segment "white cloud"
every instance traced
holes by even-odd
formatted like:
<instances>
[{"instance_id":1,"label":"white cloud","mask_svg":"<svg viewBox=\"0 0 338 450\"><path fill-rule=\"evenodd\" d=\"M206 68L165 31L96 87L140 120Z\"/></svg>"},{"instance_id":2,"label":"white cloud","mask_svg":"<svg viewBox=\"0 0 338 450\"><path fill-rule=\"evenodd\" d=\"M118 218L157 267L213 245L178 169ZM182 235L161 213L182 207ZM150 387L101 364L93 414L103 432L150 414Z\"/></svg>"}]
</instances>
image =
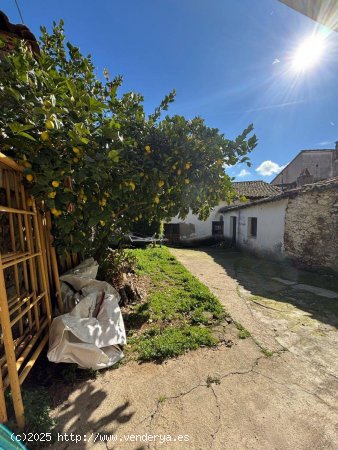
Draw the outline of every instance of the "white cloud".
<instances>
[{"instance_id":1,"label":"white cloud","mask_svg":"<svg viewBox=\"0 0 338 450\"><path fill-rule=\"evenodd\" d=\"M332 121L330 121L330 125L333 126L335 126L335 123Z\"/></svg>"},{"instance_id":2,"label":"white cloud","mask_svg":"<svg viewBox=\"0 0 338 450\"><path fill-rule=\"evenodd\" d=\"M277 58L275 58L272 63L272 65L280 63L280 60Z\"/></svg>"},{"instance_id":3,"label":"white cloud","mask_svg":"<svg viewBox=\"0 0 338 450\"><path fill-rule=\"evenodd\" d=\"M320 142L317 144L315 145L323 146L327 146L333 144L333 141L324 141Z\"/></svg>"},{"instance_id":4,"label":"white cloud","mask_svg":"<svg viewBox=\"0 0 338 450\"><path fill-rule=\"evenodd\" d=\"M285 166L286 165L281 166L274 162L270 160L267 160L263 162L256 168L256 170L260 175L264 176L268 176L279 173Z\"/></svg>"},{"instance_id":5,"label":"white cloud","mask_svg":"<svg viewBox=\"0 0 338 450\"><path fill-rule=\"evenodd\" d=\"M243 168L237 176L240 177L244 177L250 175L250 172L248 170L244 169Z\"/></svg>"}]
</instances>

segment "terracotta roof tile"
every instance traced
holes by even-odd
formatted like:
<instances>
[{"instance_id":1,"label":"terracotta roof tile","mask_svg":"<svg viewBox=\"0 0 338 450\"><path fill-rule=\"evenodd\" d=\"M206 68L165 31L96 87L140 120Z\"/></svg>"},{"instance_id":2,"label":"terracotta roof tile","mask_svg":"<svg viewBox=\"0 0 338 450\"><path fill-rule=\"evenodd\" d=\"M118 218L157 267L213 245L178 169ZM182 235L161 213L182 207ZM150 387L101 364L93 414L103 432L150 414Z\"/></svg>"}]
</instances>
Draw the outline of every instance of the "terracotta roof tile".
<instances>
[{"instance_id":1,"label":"terracotta roof tile","mask_svg":"<svg viewBox=\"0 0 338 450\"><path fill-rule=\"evenodd\" d=\"M282 192L280 188L272 185L266 182L259 180L260 181L255 181L233 182L233 186L239 196L244 196L249 199L256 199L274 196Z\"/></svg>"},{"instance_id":2,"label":"terracotta roof tile","mask_svg":"<svg viewBox=\"0 0 338 450\"><path fill-rule=\"evenodd\" d=\"M250 206L265 203L281 200L285 198L292 197L296 196L302 193L314 190L323 190L333 188L338 188L338 177L334 177L328 179L313 183L303 185L303 186L284 191L280 190L279 192L274 195L267 197L258 199L244 203L233 205L223 207L218 210L219 213L223 213L230 210L240 209L250 207Z\"/></svg>"}]
</instances>

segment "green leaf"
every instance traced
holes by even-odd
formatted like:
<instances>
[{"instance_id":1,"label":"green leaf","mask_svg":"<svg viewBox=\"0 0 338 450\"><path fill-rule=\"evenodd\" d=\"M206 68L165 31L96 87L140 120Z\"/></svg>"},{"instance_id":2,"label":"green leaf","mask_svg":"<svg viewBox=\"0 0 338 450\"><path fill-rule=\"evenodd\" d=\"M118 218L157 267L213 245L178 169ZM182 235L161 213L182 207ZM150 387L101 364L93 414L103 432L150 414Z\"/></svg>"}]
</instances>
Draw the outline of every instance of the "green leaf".
<instances>
[{"instance_id":1,"label":"green leaf","mask_svg":"<svg viewBox=\"0 0 338 450\"><path fill-rule=\"evenodd\" d=\"M34 128L34 125L30 124L22 124L15 122L7 125L9 126L9 127L13 133L17 133L21 132Z\"/></svg>"},{"instance_id":2,"label":"green leaf","mask_svg":"<svg viewBox=\"0 0 338 450\"><path fill-rule=\"evenodd\" d=\"M22 131L23 132L18 132L18 136L19 135L28 139L32 141L36 142L36 139L34 137L27 133Z\"/></svg>"},{"instance_id":3,"label":"green leaf","mask_svg":"<svg viewBox=\"0 0 338 450\"><path fill-rule=\"evenodd\" d=\"M88 226L91 227L95 226L98 222L99 220L97 216L92 216L94 217L90 217L90 219L88 221Z\"/></svg>"},{"instance_id":4,"label":"green leaf","mask_svg":"<svg viewBox=\"0 0 338 450\"><path fill-rule=\"evenodd\" d=\"M66 82L66 84L72 96L75 97L76 93L76 88L74 83L69 79L67 79Z\"/></svg>"},{"instance_id":5,"label":"green leaf","mask_svg":"<svg viewBox=\"0 0 338 450\"><path fill-rule=\"evenodd\" d=\"M7 87L6 86L5 91L13 97L18 101L20 101L22 97L20 92L12 87Z\"/></svg>"},{"instance_id":6,"label":"green leaf","mask_svg":"<svg viewBox=\"0 0 338 450\"><path fill-rule=\"evenodd\" d=\"M119 152L116 150L110 150L108 153L108 157L114 162L118 162L119 160Z\"/></svg>"}]
</instances>

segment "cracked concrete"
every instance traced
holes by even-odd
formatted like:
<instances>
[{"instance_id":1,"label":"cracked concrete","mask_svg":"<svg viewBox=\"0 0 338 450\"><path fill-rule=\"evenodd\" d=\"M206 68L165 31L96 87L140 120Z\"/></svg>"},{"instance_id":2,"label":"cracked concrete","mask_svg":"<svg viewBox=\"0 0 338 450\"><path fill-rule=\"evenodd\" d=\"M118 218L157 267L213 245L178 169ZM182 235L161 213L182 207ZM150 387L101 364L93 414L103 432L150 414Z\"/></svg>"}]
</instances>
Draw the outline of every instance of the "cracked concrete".
<instances>
[{"instance_id":1,"label":"cracked concrete","mask_svg":"<svg viewBox=\"0 0 338 450\"><path fill-rule=\"evenodd\" d=\"M278 295L288 296L285 286L267 277L265 297L260 289L258 297L254 282L262 283L263 275L244 278L240 267L228 266L217 256L194 250L173 250L174 255L216 293L232 317L253 333L251 338L239 339L234 324L223 324L225 333L234 344L227 346L226 341L214 349L202 348L162 364L140 364L133 362L103 373L97 379L78 384L67 400L53 411L53 416L58 420L57 433L75 433L83 438L80 443L59 441L53 445L55 449L140 449L247 450L329 450L338 449L338 382L336 366L338 360L337 331L331 319L326 320L314 309L303 307L303 297L286 301ZM261 348L274 352L270 358L263 354ZM149 435L157 435L151 442ZM178 435L188 440L179 440Z\"/></svg>"}]
</instances>

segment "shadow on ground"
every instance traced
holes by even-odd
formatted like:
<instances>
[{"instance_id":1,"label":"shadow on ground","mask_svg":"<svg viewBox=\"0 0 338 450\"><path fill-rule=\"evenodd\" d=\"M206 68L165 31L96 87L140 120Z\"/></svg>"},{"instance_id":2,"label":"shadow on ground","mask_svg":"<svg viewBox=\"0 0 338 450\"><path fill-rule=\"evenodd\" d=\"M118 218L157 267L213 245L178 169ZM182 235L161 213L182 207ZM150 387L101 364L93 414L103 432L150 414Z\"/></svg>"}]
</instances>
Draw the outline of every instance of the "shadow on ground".
<instances>
[{"instance_id":1,"label":"shadow on ground","mask_svg":"<svg viewBox=\"0 0 338 450\"><path fill-rule=\"evenodd\" d=\"M57 419L57 425L54 434L73 433L83 436L90 430L94 430L98 435L97 439L101 440L116 433L119 426L130 421L135 413L130 402L120 398L113 398L106 414L96 414L96 410L100 408L107 398L107 392L101 389L96 388L94 382L98 375L99 371L78 369L75 364L55 364L49 362L44 351L27 378L24 389L33 391L37 389L46 391L49 397L48 404L43 406L53 409L61 405ZM100 375L108 370L112 372L120 366L118 364L112 368L100 371ZM87 428L82 430L83 424ZM79 394L74 396L74 392ZM94 417L99 417L98 421ZM72 400L68 401L71 396ZM89 435L85 438L89 439Z\"/></svg>"},{"instance_id":2,"label":"shadow on ground","mask_svg":"<svg viewBox=\"0 0 338 450\"><path fill-rule=\"evenodd\" d=\"M336 292L338 293L338 277L331 274L320 274L298 269L298 268L286 262L277 262L259 258L234 250L211 247L191 249L190 250L202 251L209 255L213 260L224 268L228 275L237 280L243 288L251 293L251 295L256 296L258 302L260 297L284 303L288 303L307 313L314 319L338 328L338 298L328 298L309 292L303 290L299 290L274 280L274 278L281 278L293 282L318 287ZM256 299L251 296L252 301Z\"/></svg>"}]
</instances>

